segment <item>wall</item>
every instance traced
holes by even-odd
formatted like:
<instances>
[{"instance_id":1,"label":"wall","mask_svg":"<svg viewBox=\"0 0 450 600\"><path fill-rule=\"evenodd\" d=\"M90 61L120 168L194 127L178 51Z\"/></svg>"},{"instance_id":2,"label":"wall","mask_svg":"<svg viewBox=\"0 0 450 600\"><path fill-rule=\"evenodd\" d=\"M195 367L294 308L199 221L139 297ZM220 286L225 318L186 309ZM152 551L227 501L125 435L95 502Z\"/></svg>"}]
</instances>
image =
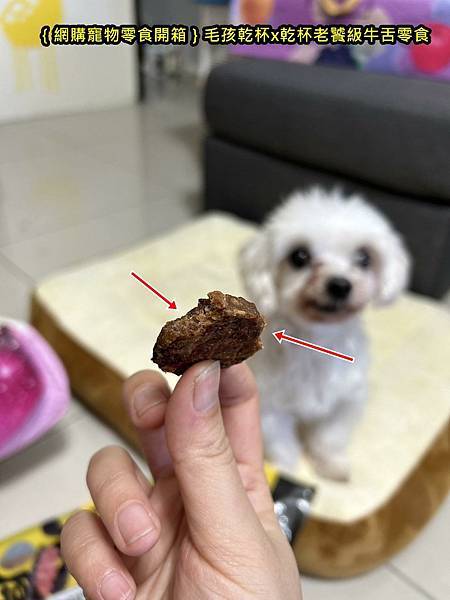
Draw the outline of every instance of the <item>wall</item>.
<instances>
[{"instance_id":1,"label":"wall","mask_svg":"<svg viewBox=\"0 0 450 600\"><path fill-rule=\"evenodd\" d=\"M14 120L47 114L105 108L134 102L137 94L138 73L136 48L127 45L111 46L62 46L42 48L36 34L42 24L59 22L66 23L113 24L134 23L134 0L33 0L0 0L0 121ZM23 13L27 6L31 9L28 14Z\"/></svg>"}]
</instances>

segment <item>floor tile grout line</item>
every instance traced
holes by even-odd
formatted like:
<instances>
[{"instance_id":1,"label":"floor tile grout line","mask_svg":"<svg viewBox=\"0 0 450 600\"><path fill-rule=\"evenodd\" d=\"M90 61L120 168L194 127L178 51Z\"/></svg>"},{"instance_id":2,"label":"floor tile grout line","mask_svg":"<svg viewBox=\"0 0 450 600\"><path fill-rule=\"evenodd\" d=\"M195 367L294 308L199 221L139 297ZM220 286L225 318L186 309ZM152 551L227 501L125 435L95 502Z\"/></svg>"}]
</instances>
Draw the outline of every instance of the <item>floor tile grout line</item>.
<instances>
[{"instance_id":1,"label":"floor tile grout line","mask_svg":"<svg viewBox=\"0 0 450 600\"><path fill-rule=\"evenodd\" d=\"M400 569L390 562L385 565L388 570L394 575L414 589L419 593L429 600L439 600L438 598L431 594L420 585L407 575Z\"/></svg>"},{"instance_id":2,"label":"floor tile grout line","mask_svg":"<svg viewBox=\"0 0 450 600\"><path fill-rule=\"evenodd\" d=\"M10 247L35 241L42 238L57 234L66 232L77 227L93 224L102 220L135 210L137 210L141 207L149 203L147 198L143 200L139 200L137 203L127 207L118 209L103 215L98 215L92 218L68 225L54 230L41 233L15 241L0 245L0 258L3 258L12 264L16 266L14 262L5 255L4 250ZM155 204L166 203L167 199L150 202L150 204ZM177 199L170 202L175 205L180 203ZM29 277L30 277L26 272L22 272Z\"/></svg>"},{"instance_id":3,"label":"floor tile grout line","mask_svg":"<svg viewBox=\"0 0 450 600\"><path fill-rule=\"evenodd\" d=\"M42 134L47 142L54 145L54 149L40 153L35 155L31 154L24 157L16 158L0 159L0 167L6 164L17 164L26 161L31 161L50 158L54 155L54 150L67 151L79 157L86 156L86 150L81 142L76 140L70 134L64 133L60 133L55 129ZM94 157L93 151L96 147L106 145L123 143L123 139L119 136L116 138L104 140L87 149L88 156ZM157 123L150 130L146 129L147 133L154 133L164 135L168 132L161 123ZM94 160L106 166L115 166L117 169L117 163L113 163L100 157ZM128 169L123 169L123 173L129 173ZM194 121L192 124L197 126L200 124ZM2 124L0 124L0 133L2 129Z\"/></svg>"},{"instance_id":4,"label":"floor tile grout line","mask_svg":"<svg viewBox=\"0 0 450 600\"><path fill-rule=\"evenodd\" d=\"M24 448L17 453L7 458L3 464L6 466L9 460L15 460L23 450L25 452L31 448L37 448L48 442L48 441L61 433L71 426L79 421L85 415L76 412L69 417L68 413L58 422L41 436L41 437L37 439L28 446Z\"/></svg>"},{"instance_id":5,"label":"floor tile grout line","mask_svg":"<svg viewBox=\"0 0 450 600\"><path fill-rule=\"evenodd\" d=\"M116 254L120 254L144 243L147 239L147 237L140 237L132 242L126 241L123 242L113 248L96 251L87 258L81 259L77 258L66 263L62 266L54 269L45 275L37 278L36 284L43 281L45 279L59 274L63 271L74 269L78 266L84 266L82 265L92 264L97 261L110 257ZM168 231L165 229L152 233L152 235L160 235ZM178 227L180 223L174 225ZM169 223L168 227L173 225ZM147 236L148 232L144 235Z\"/></svg>"},{"instance_id":6,"label":"floor tile grout line","mask_svg":"<svg viewBox=\"0 0 450 600\"><path fill-rule=\"evenodd\" d=\"M109 249L96 251L87 258L82 259L76 258L55 269L53 269L48 273L35 277L24 271L23 272L34 287L47 278L58 274L62 271L72 269L89 262L93 262L114 254L121 253L145 242L147 237L140 237L131 242L125 241L117 246ZM0 248L0 263L3 258L20 271L23 269L17 265L2 252L2 248ZM137 209L137 207L130 208L113 213L95 220L100 220L121 214L130 210ZM150 235L161 235L168 230L165 228L154 232ZM181 222L167 224L167 227L180 226ZM59 233L67 230L69 228L65 228L52 233ZM190 212L191 216L195 216L196 212ZM44 235L33 238L34 241L38 237L46 237ZM24 243L33 240L23 240ZM150 233L148 231L145 235L146 236ZM86 222L81 225L86 225ZM16 242L19 244L23 242ZM92 223L93 221L88 222Z\"/></svg>"},{"instance_id":7,"label":"floor tile grout line","mask_svg":"<svg viewBox=\"0 0 450 600\"><path fill-rule=\"evenodd\" d=\"M69 417L68 413L39 439L35 440L31 445L21 450L17 455L15 454L5 459L2 465L7 465L9 461L14 461L21 452L25 452L31 448L38 448L49 442L49 440L54 438L65 432L66 430L82 421L87 416L85 412L81 411L77 411Z\"/></svg>"},{"instance_id":8,"label":"floor tile grout line","mask_svg":"<svg viewBox=\"0 0 450 600\"><path fill-rule=\"evenodd\" d=\"M0 264L12 275L16 277L22 281L20 282L30 285L35 285L35 279L25 271L17 264L7 256L3 253L2 247L0 247ZM4 246L5 248L8 246Z\"/></svg>"},{"instance_id":9,"label":"floor tile grout line","mask_svg":"<svg viewBox=\"0 0 450 600\"><path fill-rule=\"evenodd\" d=\"M58 131L58 126L54 124L54 118L51 117L43 118L50 123L50 128L43 134L47 141L62 150L68 150L75 155L79 157L87 155L82 143L78 141L68 133ZM93 152L88 151L88 155L100 164L108 168L118 169L125 174L132 175L128 169L120 167L111 161L95 157ZM24 159L25 158L17 158L5 160L0 160L0 166L7 163L16 164L24 160L33 160L44 158L50 158L53 153L44 153ZM161 117L151 129L158 134L164 135L166 131L165 127L161 125ZM83 113L68 115L64 115L61 117L75 118L79 117L83 118L86 114L90 115L98 111L90 111L87 113ZM105 141L105 144L116 143L120 143L122 139L119 135L117 139ZM143 105L144 111L156 108L149 105ZM195 115L193 125L198 125L197 121L200 120L200 126L202 121ZM8 127L13 127L18 124L12 123L5 125ZM36 121L31 121L32 124L40 121L40 118ZM106 111L101 110L100 112L109 112L108 108ZM18 123L19 127L25 123ZM140 132L143 129L139 127ZM134 107L139 109L141 107Z\"/></svg>"}]
</instances>

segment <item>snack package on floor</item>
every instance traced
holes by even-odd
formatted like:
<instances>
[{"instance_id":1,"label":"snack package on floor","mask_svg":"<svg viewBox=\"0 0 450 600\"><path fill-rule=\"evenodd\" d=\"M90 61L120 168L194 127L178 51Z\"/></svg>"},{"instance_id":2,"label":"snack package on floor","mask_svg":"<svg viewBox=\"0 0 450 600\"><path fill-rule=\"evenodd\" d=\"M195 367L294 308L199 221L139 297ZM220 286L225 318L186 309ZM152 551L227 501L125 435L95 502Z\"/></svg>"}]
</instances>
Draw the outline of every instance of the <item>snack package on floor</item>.
<instances>
[{"instance_id":1,"label":"snack package on floor","mask_svg":"<svg viewBox=\"0 0 450 600\"><path fill-rule=\"evenodd\" d=\"M42 600L50 598L54 600L84 600L83 592L69 573L61 555L60 546L60 536L63 524L69 518L70 513L61 517L49 520L4 540L0 541L0 600Z\"/></svg>"},{"instance_id":2,"label":"snack package on floor","mask_svg":"<svg viewBox=\"0 0 450 600\"><path fill-rule=\"evenodd\" d=\"M9 537L0 542L0 600L48 600L85 600L82 590L68 571L61 554L60 539L62 527L73 512L57 518L47 520L41 524ZM276 469L266 463L266 476L274 498L276 511L280 525L291 542L309 514L309 506L314 494L314 489L285 480ZM93 504L88 504L81 508L93 510Z\"/></svg>"}]
</instances>

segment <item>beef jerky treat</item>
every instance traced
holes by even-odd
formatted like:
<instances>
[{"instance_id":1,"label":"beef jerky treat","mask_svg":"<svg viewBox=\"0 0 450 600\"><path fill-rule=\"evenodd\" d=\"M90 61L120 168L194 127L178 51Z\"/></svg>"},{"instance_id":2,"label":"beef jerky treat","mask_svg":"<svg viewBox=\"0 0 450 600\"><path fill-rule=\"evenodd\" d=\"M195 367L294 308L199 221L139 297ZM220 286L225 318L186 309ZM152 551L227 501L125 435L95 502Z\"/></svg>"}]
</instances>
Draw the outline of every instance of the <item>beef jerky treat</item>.
<instances>
[{"instance_id":1,"label":"beef jerky treat","mask_svg":"<svg viewBox=\"0 0 450 600\"><path fill-rule=\"evenodd\" d=\"M200 299L197 306L182 317L166 323L160 333L154 347L152 360L164 371L180 375L192 365L203 360L219 360L223 369L246 360L263 347L260 335L266 323L254 304L241 297L236 297L217 291L208 293L208 299Z\"/></svg>"}]
</instances>

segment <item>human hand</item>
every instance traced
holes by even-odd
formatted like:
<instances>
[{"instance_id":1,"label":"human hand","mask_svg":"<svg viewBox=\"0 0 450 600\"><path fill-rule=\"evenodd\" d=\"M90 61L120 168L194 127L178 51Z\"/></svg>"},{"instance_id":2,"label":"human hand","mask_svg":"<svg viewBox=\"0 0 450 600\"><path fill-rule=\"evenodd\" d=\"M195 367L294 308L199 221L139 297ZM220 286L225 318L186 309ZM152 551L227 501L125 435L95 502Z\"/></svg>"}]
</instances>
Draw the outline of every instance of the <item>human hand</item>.
<instances>
[{"instance_id":1,"label":"human hand","mask_svg":"<svg viewBox=\"0 0 450 600\"><path fill-rule=\"evenodd\" d=\"M62 536L62 551L68 567L90 600L172 599L177 600L227 599L301 600L301 592L298 571L292 551L278 524L263 469L263 455L256 384L249 368L244 363L221 371L218 363L204 362L191 367L181 378L172 394L162 376L155 372L143 371L131 377L125 384L124 394L126 406L139 435L144 454L155 480L153 487L126 451L118 447L108 447L96 453L91 460L87 475L87 482L99 515L85 511L77 513L65 525Z\"/></svg>"}]
</instances>

